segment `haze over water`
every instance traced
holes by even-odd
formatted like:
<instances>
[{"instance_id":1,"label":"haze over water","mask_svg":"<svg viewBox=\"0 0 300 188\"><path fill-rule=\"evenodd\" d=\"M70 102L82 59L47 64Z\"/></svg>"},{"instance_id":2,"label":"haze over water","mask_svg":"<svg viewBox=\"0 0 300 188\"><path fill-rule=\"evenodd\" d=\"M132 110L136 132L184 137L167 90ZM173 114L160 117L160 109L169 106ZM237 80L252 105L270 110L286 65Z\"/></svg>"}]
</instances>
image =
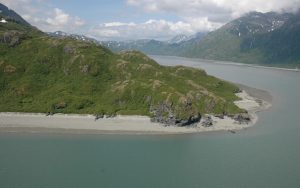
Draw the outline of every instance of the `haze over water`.
<instances>
[{"instance_id":1,"label":"haze over water","mask_svg":"<svg viewBox=\"0 0 300 188\"><path fill-rule=\"evenodd\" d=\"M151 188L155 187L174 188L222 187L265 188L300 187L300 146L300 131L299 116L300 102L299 98L300 86L300 72L242 66L207 63L190 59L154 56L155 60L162 64L168 65L181 64L194 66L203 68L210 74L226 80L269 91L273 97L272 108L259 114L258 123L253 127L233 134L225 132L221 133L205 133L189 135L163 136L88 135L46 134L0 133L0 187L22 187L26 188L37 187L51 188L62 187L67 188L86 187L123 187L127 188L138 187Z\"/></svg>"}]
</instances>

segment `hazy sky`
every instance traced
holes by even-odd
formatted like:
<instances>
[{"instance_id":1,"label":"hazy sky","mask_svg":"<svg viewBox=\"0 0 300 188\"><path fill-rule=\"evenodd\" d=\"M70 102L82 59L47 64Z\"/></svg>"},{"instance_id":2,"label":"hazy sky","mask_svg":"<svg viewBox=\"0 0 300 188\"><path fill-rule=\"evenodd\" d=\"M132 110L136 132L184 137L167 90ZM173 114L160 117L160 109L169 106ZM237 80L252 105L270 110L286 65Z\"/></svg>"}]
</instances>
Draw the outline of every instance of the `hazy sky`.
<instances>
[{"instance_id":1,"label":"hazy sky","mask_svg":"<svg viewBox=\"0 0 300 188\"><path fill-rule=\"evenodd\" d=\"M0 2L17 12L33 25L44 31L55 31L59 30L71 33L77 33L95 37L100 40L115 40L138 39L148 38L163 40L168 39L176 35L181 34L190 35L200 31L210 31L219 27L225 23L250 11L254 11L267 12L271 11L284 12L294 12L299 10L300 4L300 0L0 0Z\"/></svg>"}]
</instances>

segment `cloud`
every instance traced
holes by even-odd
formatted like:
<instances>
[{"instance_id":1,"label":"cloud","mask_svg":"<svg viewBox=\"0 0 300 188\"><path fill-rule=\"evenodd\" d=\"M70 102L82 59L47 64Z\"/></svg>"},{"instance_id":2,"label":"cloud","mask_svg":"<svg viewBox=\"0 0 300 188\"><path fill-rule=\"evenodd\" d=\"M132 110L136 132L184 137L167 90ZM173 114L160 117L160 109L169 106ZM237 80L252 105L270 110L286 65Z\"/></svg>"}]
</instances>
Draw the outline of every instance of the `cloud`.
<instances>
[{"instance_id":1,"label":"cloud","mask_svg":"<svg viewBox=\"0 0 300 188\"><path fill-rule=\"evenodd\" d=\"M73 15L58 7L54 7L49 0L0 0L0 2L6 5L10 8L14 10L30 23L43 31L55 31L60 30L71 33L84 33L102 40L117 40L140 39L154 39L165 40L179 34L183 34L190 35L200 31L211 31L221 26L229 21L242 15L250 11L255 11L266 12L270 11L285 12L294 12L299 10L300 4L300 0L209 0L127 0L123 1L130 7L130 10L136 9L138 11L128 12L124 9L125 13L132 17L136 17L136 15L141 14L141 19L148 21L138 22L120 22L120 20L114 20L96 25L93 23L86 23L85 20ZM172 18L173 21L169 21L165 18ZM156 17L161 16L162 20ZM153 15L155 19L151 19Z\"/></svg>"},{"instance_id":2,"label":"cloud","mask_svg":"<svg viewBox=\"0 0 300 188\"><path fill-rule=\"evenodd\" d=\"M64 25L68 23L70 19L70 16L61 10L62 9L55 8L53 14L53 18L49 18L49 16L46 20L46 22L51 25L54 26Z\"/></svg>"},{"instance_id":3,"label":"cloud","mask_svg":"<svg viewBox=\"0 0 300 188\"><path fill-rule=\"evenodd\" d=\"M201 31L209 29L211 30L215 28L220 26L220 24L213 24L208 22L207 18L202 18L200 19L191 19L190 22L184 22L180 21L176 22L170 22L162 19L160 20L155 20L151 19L145 22L140 23L136 23L130 22L131 23L114 22L101 24L91 29L88 33L89 35L94 37L100 40L119 40L150 39L154 39L165 40L177 35L184 33L190 35L196 33L197 31Z\"/></svg>"},{"instance_id":4,"label":"cloud","mask_svg":"<svg viewBox=\"0 0 300 188\"><path fill-rule=\"evenodd\" d=\"M221 17L218 19L222 20L222 16L226 15L233 18L240 16L250 11L269 12L269 11L286 12L294 12L299 10L300 4L300 0L264 0L266 1L258 0L183 0L185 1L179 0L127 0L127 4L132 6L139 7L149 12L164 12L175 13L180 16L183 17L210 15L218 15Z\"/></svg>"},{"instance_id":5,"label":"cloud","mask_svg":"<svg viewBox=\"0 0 300 188\"><path fill-rule=\"evenodd\" d=\"M193 20L197 20L207 18L207 21L211 23L212 25L220 23L225 23L231 20L251 11L266 12L272 11L281 12L295 12L299 10L300 4L300 0L234 0L172 0L127 0L127 4L136 8L141 9L149 13L163 13L172 14L176 15L184 21L189 22ZM210 27L208 23L207 25ZM211 28L207 28L208 30Z\"/></svg>"},{"instance_id":6,"label":"cloud","mask_svg":"<svg viewBox=\"0 0 300 188\"><path fill-rule=\"evenodd\" d=\"M80 18L76 16L73 16L65 12L64 10L50 6L50 4L45 0L0 0L0 2L4 4L18 13L26 20L31 24L37 27L43 31L55 31L60 30L68 32L74 32L75 29L79 29L85 25L85 21Z\"/></svg>"},{"instance_id":7,"label":"cloud","mask_svg":"<svg viewBox=\"0 0 300 188\"><path fill-rule=\"evenodd\" d=\"M84 25L85 23L83 20L78 17L73 17L66 13L62 10L58 8L53 8L55 9L49 12L50 16L47 17L45 21L40 21L36 22L40 27L48 30L49 31L64 30L64 31L72 29L75 27L79 27Z\"/></svg>"}]
</instances>

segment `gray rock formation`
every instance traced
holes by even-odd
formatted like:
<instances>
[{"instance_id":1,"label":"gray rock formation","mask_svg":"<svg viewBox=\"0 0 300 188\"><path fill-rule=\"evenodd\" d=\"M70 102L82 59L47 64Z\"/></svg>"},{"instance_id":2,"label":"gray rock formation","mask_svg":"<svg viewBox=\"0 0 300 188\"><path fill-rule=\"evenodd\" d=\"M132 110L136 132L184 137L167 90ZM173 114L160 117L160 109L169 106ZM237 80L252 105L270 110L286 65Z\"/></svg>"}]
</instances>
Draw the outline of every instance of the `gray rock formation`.
<instances>
[{"instance_id":1,"label":"gray rock formation","mask_svg":"<svg viewBox=\"0 0 300 188\"><path fill-rule=\"evenodd\" d=\"M104 114L102 113L98 114L94 114L95 118L95 121L99 119L100 119L104 118Z\"/></svg>"},{"instance_id":2,"label":"gray rock formation","mask_svg":"<svg viewBox=\"0 0 300 188\"><path fill-rule=\"evenodd\" d=\"M63 49L64 51L64 53L69 54L74 54L75 52L75 48L69 45L65 45Z\"/></svg>"},{"instance_id":3,"label":"gray rock formation","mask_svg":"<svg viewBox=\"0 0 300 188\"><path fill-rule=\"evenodd\" d=\"M241 114L237 114L233 116L233 119L239 123L240 124L248 124L251 120L250 115L247 113L239 113Z\"/></svg>"},{"instance_id":4,"label":"gray rock formation","mask_svg":"<svg viewBox=\"0 0 300 188\"><path fill-rule=\"evenodd\" d=\"M1 42L6 44L10 46L11 47L15 47L16 45L20 44L21 40L23 36L22 36L23 34L19 32L15 31L8 31L6 32L2 35L2 36L0 40Z\"/></svg>"},{"instance_id":5,"label":"gray rock formation","mask_svg":"<svg viewBox=\"0 0 300 188\"><path fill-rule=\"evenodd\" d=\"M203 117L203 119L201 123L202 126L205 127L211 127L213 125L213 121L210 115L206 115L208 116Z\"/></svg>"},{"instance_id":6,"label":"gray rock formation","mask_svg":"<svg viewBox=\"0 0 300 188\"><path fill-rule=\"evenodd\" d=\"M191 115L187 118L186 119L178 118L171 108L172 106L172 105L165 102L163 102L158 105L150 107L150 111L153 115L152 119L151 117L151 122L154 122L161 123L167 126L173 125L174 126L190 126L200 121L201 120L201 116L199 113L195 115Z\"/></svg>"}]
</instances>

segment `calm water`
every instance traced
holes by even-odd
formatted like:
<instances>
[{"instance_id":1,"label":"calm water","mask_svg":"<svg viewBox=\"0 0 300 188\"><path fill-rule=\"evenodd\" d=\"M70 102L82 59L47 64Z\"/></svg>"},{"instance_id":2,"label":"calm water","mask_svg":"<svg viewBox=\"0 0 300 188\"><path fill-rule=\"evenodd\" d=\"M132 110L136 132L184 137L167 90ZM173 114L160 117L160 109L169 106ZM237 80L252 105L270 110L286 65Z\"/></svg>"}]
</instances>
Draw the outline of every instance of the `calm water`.
<instances>
[{"instance_id":1,"label":"calm water","mask_svg":"<svg viewBox=\"0 0 300 188\"><path fill-rule=\"evenodd\" d=\"M0 134L0 188L12 187L23 188L56 188L99 187L108 188L113 187L132 188L136 187L151 188L192 188L196 187L217 188L300 188L300 125L299 121L300 115L300 73L297 72L229 65L215 64L186 59L155 56L156 60L163 64L169 65L174 64L184 64L204 68L208 73L224 79L269 91L273 96L273 106L270 110L259 114L260 118L256 126L235 134L223 133L208 133L196 135L164 136L145 136L61 135L33 134Z\"/></svg>"}]
</instances>

